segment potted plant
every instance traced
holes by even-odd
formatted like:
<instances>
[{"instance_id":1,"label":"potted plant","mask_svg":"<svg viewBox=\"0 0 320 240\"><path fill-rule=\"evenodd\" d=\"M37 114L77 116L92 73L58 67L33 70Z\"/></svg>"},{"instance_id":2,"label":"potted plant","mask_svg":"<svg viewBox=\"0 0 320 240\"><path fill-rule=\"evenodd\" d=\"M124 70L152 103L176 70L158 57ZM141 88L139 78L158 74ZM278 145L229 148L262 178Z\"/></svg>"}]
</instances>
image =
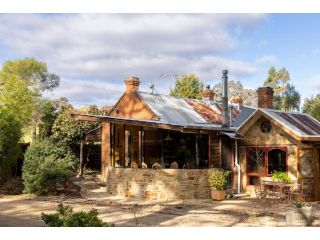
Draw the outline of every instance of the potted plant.
<instances>
[{"instance_id":1,"label":"potted plant","mask_svg":"<svg viewBox=\"0 0 320 240\"><path fill-rule=\"evenodd\" d=\"M296 203L286 208L286 219L287 225L292 226L311 226L314 220L314 215L312 210L312 206L308 206L307 204L299 202L296 202Z\"/></svg>"},{"instance_id":2,"label":"potted plant","mask_svg":"<svg viewBox=\"0 0 320 240\"><path fill-rule=\"evenodd\" d=\"M287 172L283 172L273 171L272 174L272 181L277 182L281 182L290 184L293 183L293 182L290 177L285 173Z\"/></svg>"},{"instance_id":3,"label":"potted plant","mask_svg":"<svg viewBox=\"0 0 320 240\"><path fill-rule=\"evenodd\" d=\"M218 168L211 168L210 171L209 176L209 180L211 191L211 195L213 200L223 200L225 197L226 193L225 189L230 171L226 171L222 169Z\"/></svg>"}]
</instances>

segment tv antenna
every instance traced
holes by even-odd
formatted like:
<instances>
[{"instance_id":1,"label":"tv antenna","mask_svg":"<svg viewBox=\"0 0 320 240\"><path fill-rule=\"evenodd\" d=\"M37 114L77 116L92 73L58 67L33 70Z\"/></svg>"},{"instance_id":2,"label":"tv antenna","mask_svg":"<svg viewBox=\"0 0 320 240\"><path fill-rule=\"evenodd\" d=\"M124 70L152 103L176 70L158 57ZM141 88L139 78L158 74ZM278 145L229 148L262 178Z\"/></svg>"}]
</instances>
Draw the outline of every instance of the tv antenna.
<instances>
[{"instance_id":1,"label":"tv antenna","mask_svg":"<svg viewBox=\"0 0 320 240\"><path fill-rule=\"evenodd\" d=\"M180 76L181 77L186 76L186 74L182 74L170 73L164 73L166 74L161 74L160 77L174 77L177 82L177 80ZM171 90L171 84L170 86L170 92Z\"/></svg>"},{"instance_id":2,"label":"tv antenna","mask_svg":"<svg viewBox=\"0 0 320 240\"><path fill-rule=\"evenodd\" d=\"M155 84L152 82L151 81L148 85L148 86L151 90L151 94L155 94L158 95L158 93L155 87Z\"/></svg>"},{"instance_id":3,"label":"tv antenna","mask_svg":"<svg viewBox=\"0 0 320 240\"><path fill-rule=\"evenodd\" d=\"M178 77L180 77L187 75L185 74L168 73L164 73L166 74L161 74L160 77L174 77L177 81Z\"/></svg>"}]
</instances>

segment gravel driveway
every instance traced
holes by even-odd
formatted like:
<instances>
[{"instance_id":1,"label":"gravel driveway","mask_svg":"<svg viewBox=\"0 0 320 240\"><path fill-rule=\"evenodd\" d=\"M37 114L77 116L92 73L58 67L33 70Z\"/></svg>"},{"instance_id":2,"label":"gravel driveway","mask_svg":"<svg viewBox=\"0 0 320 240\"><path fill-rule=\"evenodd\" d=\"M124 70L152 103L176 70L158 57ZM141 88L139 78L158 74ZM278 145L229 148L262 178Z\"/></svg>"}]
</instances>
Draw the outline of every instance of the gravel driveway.
<instances>
[{"instance_id":1,"label":"gravel driveway","mask_svg":"<svg viewBox=\"0 0 320 240\"><path fill-rule=\"evenodd\" d=\"M213 202L210 200L197 200L181 202L155 203L149 202L138 205L134 202L122 202L114 200L107 200L99 201L80 198L44 197L35 197L28 195L23 194L11 196L5 195L0 196L0 226L44 226L41 217L41 212L54 212L59 203L69 204L76 210L90 210L92 207L98 209L101 218L108 223L113 223L117 226L286 226L284 211L284 206L279 206L275 209L261 212L258 208L252 208L252 199L242 200L226 200L219 202ZM314 203L316 219L313 225L320 226L320 208L318 203Z\"/></svg>"}]
</instances>

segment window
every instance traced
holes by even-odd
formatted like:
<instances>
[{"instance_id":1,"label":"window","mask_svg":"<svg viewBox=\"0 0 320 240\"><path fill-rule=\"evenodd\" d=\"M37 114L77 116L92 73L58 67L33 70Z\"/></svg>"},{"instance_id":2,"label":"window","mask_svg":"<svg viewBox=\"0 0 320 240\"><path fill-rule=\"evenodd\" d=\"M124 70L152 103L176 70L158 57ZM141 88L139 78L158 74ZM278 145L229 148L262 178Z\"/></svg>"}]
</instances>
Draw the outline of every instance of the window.
<instances>
[{"instance_id":1,"label":"window","mask_svg":"<svg viewBox=\"0 0 320 240\"><path fill-rule=\"evenodd\" d=\"M115 166L115 125L116 124L112 123L110 125L110 157L112 166Z\"/></svg>"},{"instance_id":2,"label":"window","mask_svg":"<svg viewBox=\"0 0 320 240\"><path fill-rule=\"evenodd\" d=\"M247 167L248 183L251 185L255 183L260 177L267 176L271 176L273 171L278 171L285 172L287 171L286 154L286 148L282 147L277 148L265 147L247 147Z\"/></svg>"},{"instance_id":3,"label":"window","mask_svg":"<svg viewBox=\"0 0 320 240\"><path fill-rule=\"evenodd\" d=\"M123 150L124 144L124 125L120 124L114 124L113 130L114 134L113 136L111 135L113 138L113 140L110 141L114 143L113 155L113 161L114 167L124 167L124 148Z\"/></svg>"},{"instance_id":4,"label":"window","mask_svg":"<svg viewBox=\"0 0 320 240\"><path fill-rule=\"evenodd\" d=\"M162 134L163 160L163 164L165 168L171 168L171 166L174 162L178 164L178 168L187 169L208 168L209 164L208 157L208 134L201 134L183 133L175 131L163 131Z\"/></svg>"},{"instance_id":5,"label":"window","mask_svg":"<svg viewBox=\"0 0 320 240\"><path fill-rule=\"evenodd\" d=\"M132 141L131 136L131 131L129 130L125 130L125 167L131 167L131 145Z\"/></svg>"},{"instance_id":6,"label":"window","mask_svg":"<svg viewBox=\"0 0 320 240\"><path fill-rule=\"evenodd\" d=\"M110 124L110 150L112 166L115 167L151 168L157 163L163 168L208 168L209 164L208 154L209 144L208 134L182 133L183 132L162 129L149 127L142 127L119 124Z\"/></svg>"},{"instance_id":7,"label":"window","mask_svg":"<svg viewBox=\"0 0 320 240\"><path fill-rule=\"evenodd\" d=\"M286 152L280 149L274 149L268 152L268 174L272 174L274 170L275 171L282 172L286 172Z\"/></svg>"},{"instance_id":8,"label":"window","mask_svg":"<svg viewBox=\"0 0 320 240\"><path fill-rule=\"evenodd\" d=\"M272 128L272 125L270 121L263 121L260 126L260 128L261 132L266 133L266 134L271 132Z\"/></svg>"},{"instance_id":9,"label":"window","mask_svg":"<svg viewBox=\"0 0 320 240\"><path fill-rule=\"evenodd\" d=\"M248 154L248 162L247 160L248 168L248 173L254 174L257 175L264 175L266 174L265 169L265 153L263 149L257 148L251 148Z\"/></svg>"},{"instance_id":10,"label":"window","mask_svg":"<svg viewBox=\"0 0 320 240\"><path fill-rule=\"evenodd\" d=\"M144 128L143 154L142 159L143 157L143 165L147 168L152 168L152 165L156 163L162 164L162 151L161 136L161 132L159 129L153 128Z\"/></svg>"},{"instance_id":11,"label":"window","mask_svg":"<svg viewBox=\"0 0 320 240\"><path fill-rule=\"evenodd\" d=\"M140 130L139 133L139 156L138 163L139 167L142 167L142 163L144 162L144 131Z\"/></svg>"}]
</instances>

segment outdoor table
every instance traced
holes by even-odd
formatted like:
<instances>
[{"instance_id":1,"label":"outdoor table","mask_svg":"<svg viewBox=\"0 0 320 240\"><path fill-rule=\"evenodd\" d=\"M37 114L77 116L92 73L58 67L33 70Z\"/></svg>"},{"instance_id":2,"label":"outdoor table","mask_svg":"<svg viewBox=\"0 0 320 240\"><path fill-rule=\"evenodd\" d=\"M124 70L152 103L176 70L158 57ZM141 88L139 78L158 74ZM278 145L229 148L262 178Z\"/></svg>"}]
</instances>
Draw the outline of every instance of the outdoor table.
<instances>
[{"instance_id":1,"label":"outdoor table","mask_svg":"<svg viewBox=\"0 0 320 240\"><path fill-rule=\"evenodd\" d=\"M286 196L287 196L294 185L292 184L284 183L280 182L268 181L261 181L262 187L263 185L263 189L266 193L267 190L270 190L277 193L284 194Z\"/></svg>"}]
</instances>

